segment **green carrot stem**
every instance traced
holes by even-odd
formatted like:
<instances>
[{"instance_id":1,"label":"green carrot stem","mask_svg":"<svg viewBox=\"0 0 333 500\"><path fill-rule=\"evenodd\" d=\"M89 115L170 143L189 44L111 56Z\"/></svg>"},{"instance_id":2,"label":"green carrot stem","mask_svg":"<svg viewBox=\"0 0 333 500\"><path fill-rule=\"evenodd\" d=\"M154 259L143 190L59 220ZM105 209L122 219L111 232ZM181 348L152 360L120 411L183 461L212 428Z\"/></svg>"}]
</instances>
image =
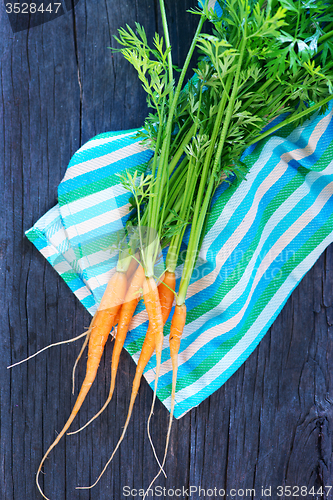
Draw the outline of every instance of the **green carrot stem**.
<instances>
[{"instance_id":1,"label":"green carrot stem","mask_svg":"<svg viewBox=\"0 0 333 500\"><path fill-rule=\"evenodd\" d=\"M116 270L118 272L127 272L128 269L131 261L132 260L132 256L128 250L129 249L120 249L119 254Z\"/></svg>"},{"instance_id":2,"label":"green carrot stem","mask_svg":"<svg viewBox=\"0 0 333 500\"><path fill-rule=\"evenodd\" d=\"M179 213L180 210L182 205L182 198L178 197L179 198L176 198L172 207L173 210L177 213ZM165 215L164 221L164 225L166 225L170 223L174 218L174 214L169 212L169 214L167 215Z\"/></svg>"},{"instance_id":3,"label":"green carrot stem","mask_svg":"<svg viewBox=\"0 0 333 500\"><path fill-rule=\"evenodd\" d=\"M173 72L172 57L170 40L167 19L165 11L165 7L164 2L163 0L160 0L159 4L160 4L161 15L163 28L164 35L166 48L168 49L168 54L167 56L168 62L169 82L173 83ZM170 97L172 98L173 92L171 89L170 93Z\"/></svg>"},{"instance_id":4,"label":"green carrot stem","mask_svg":"<svg viewBox=\"0 0 333 500\"><path fill-rule=\"evenodd\" d=\"M184 152L185 147L188 145L192 138L195 134L195 124L193 124L186 134L182 142L178 148L172 159L169 164L168 171L169 176L170 176Z\"/></svg>"},{"instance_id":5,"label":"green carrot stem","mask_svg":"<svg viewBox=\"0 0 333 500\"><path fill-rule=\"evenodd\" d=\"M185 192L182 198L182 203L179 214L180 222L177 223L179 230L173 237L171 241L166 259L166 269L171 272L175 272L182 241L186 227L189 221L191 208L198 177L201 169L202 163L198 159L191 155L188 164L186 180ZM200 89L198 108L197 109L195 122L192 127L191 132L195 136L200 124L200 116L202 100L202 89Z\"/></svg>"},{"instance_id":6,"label":"green carrot stem","mask_svg":"<svg viewBox=\"0 0 333 500\"><path fill-rule=\"evenodd\" d=\"M187 291L196 260L200 240L203 226L208 208L211 200L211 196L215 182L215 174L219 163L233 111L238 89L238 85L242 63L245 51L246 41L246 23L245 23L243 36L235 77L233 83L233 87L226 111L220 138L217 150L215 154L213 166L208 185L206 189L203 201L197 198L188 247L182 276L178 295L176 301L177 305L182 305L185 301ZM222 99L227 97L227 92L224 92ZM212 143L215 148L215 142L212 137ZM210 164L211 153L210 156L208 161Z\"/></svg>"},{"instance_id":7,"label":"green carrot stem","mask_svg":"<svg viewBox=\"0 0 333 500\"><path fill-rule=\"evenodd\" d=\"M179 169L179 173L176 177L176 171L171 178L172 180L175 175L176 179L173 183L172 189L170 187L168 199L165 206L165 211L167 214L167 216L163 218L163 222L165 225L165 219L169 217L170 211L174 204L176 199L182 199L184 191L184 187L186 184L186 180L188 168L188 160L186 157L181 163L177 169L177 172Z\"/></svg>"},{"instance_id":8,"label":"green carrot stem","mask_svg":"<svg viewBox=\"0 0 333 500\"><path fill-rule=\"evenodd\" d=\"M233 79L233 74L229 74L226 84L226 90L223 94L218 109L217 116L215 120L209 148L206 154L197 195L196 200L189 243L181 283L181 288L178 290L181 295L180 304L184 303L188 284L186 285L188 279L192 273L191 266L191 260L189 251L191 246L195 246L195 242L200 240L200 229L197 224L200 212L202 209L202 203L205 193L209 171L209 167L214 150L220 126L227 102L229 92ZM185 280L184 276L185 272L187 275Z\"/></svg>"},{"instance_id":9,"label":"green carrot stem","mask_svg":"<svg viewBox=\"0 0 333 500\"><path fill-rule=\"evenodd\" d=\"M263 139L272 134L276 131L293 122L308 115L308 114L313 112L319 108L323 106L331 100L333 99L333 95L331 95L319 102L311 106L305 110L301 112L297 112L297 111L287 118L280 123L264 132L248 143L248 146L254 144L260 140Z\"/></svg>"},{"instance_id":10,"label":"green carrot stem","mask_svg":"<svg viewBox=\"0 0 333 500\"><path fill-rule=\"evenodd\" d=\"M166 208L166 212L170 211L174 204L176 199L181 199L182 195L184 191L184 186L186 182L187 166L188 161L185 157L183 161L179 166L172 176L170 180L170 189ZM141 225L146 227L148 219L148 212L146 209L143 213L141 220ZM163 222L164 224L168 221L169 215L166 215ZM166 191L164 188L163 193L163 200L166 195ZM170 215L171 219L173 216L171 213Z\"/></svg>"},{"instance_id":11,"label":"green carrot stem","mask_svg":"<svg viewBox=\"0 0 333 500\"><path fill-rule=\"evenodd\" d=\"M319 37L318 40L318 51L316 52L319 52L322 48L321 49L321 44L322 44L327 40L333 37L333 30L332 30ZM329 24L332 26L332 23Z\"/></svg>"},{"instance_id":12,"label":"green carrot stem","mask_svg":"<svg viewBox=\"0 0 333 500\"><path fill-rule=\"evenodd\" d=\"M195 191L196 183L200 169L197 161L191 156L188 167L185 190L182 200L181 207L179 213L180 220L183 221L179 231L172 237L166 259L166 269L170 272L175 272L177 264L179 252L186 227L189 220L190 210Z\"/></svg>"},{"instance_id":13,"label":"green carrot stem","mask_svg":"<svg viewBox=\"0 0 333 500\"><path fill-rule=\"evenodd\" d=\"M162 107L160 116L160 125L159 123L157 138L156 137L155 153L153 158L152 171L152 179L154 179L155 178L158 156L156 153L160 148L160 144L162 139L163 125L162 126L164 114L165 99L164 98L162 105Z\"/></svg>"},{"instance_id":14,"label":"green carrot stem","mask_svg":"<svg viewBox=\"0 0 333 500\"><path fill-rule=\"evenodd\" d=\"M158 132L156 142L155 153L153 158L152 171L152 182L155 178L158 157L157 152L159 151L162 138L162 133L163 129L162 125L163 121L160 121L159 127L158 128ZM148 202L148 219L150 219L152 210L152 204ZM162 107L161 112L162 118L160 119L163 120L164 113L165 100L165 98L162 103Z\"/></svg>"},{"instance_id":15,"label":"green carrot stem","mask_svg":"<svg viewBox=\"0 0 333 500\"><path fill-rule=\"evenodd\" d=\"M192 123L192 120L190 116L186 119L186 120L184 124L180 127L176 135L172 139L170 146L170 155L173 156L177 150L179 145L180 139L184 134L184 130L186 131L191 123Z\"/></svg>"},{"instance_id":16,"label":"green carrot stem","mask_svg":"<svg viewBox=\"0 0 333 500\"><path fill-rule=\"evenodd\" d=\"M162 226L159 221L163 220L165 206L162 202L162 187L165 186L168 193L168 182L169 178L167 165L169 156L173 119L174 114L184 79L197 42L198 37L200 33L206 17L202 14L195 34L193 39L184 64L169 111L163 142L156 179L153 186L153 195L150 199L149 205L151 205L151 209L149 209L149 218L148 222L152 235L155 232L161 232ZM145 261L147 265L145 269L146 275L149 277L153 275L153 270L154 264L158 251L158 245L156 239L149 242L146 250L144 250L146 257ZM162 216L159 220L161 206L162 208Z\"/></svg>"},{"instance_id":17,"label":"green carrot stem","mask_svg":"<svg viewBox=\"0 0 333 500\"><path fill-rule=\"evenodd\" d=\"M201 15L199 23L183 66L169 112L166 127L165 136L163 140L163 143L158 172L156 173L159 177L158 182L156 182L154 192L156 194L156 198L154 201L154 211L152 212L152 216L149 222L152 227L157 229L158 225L157 223L159 210L161 205L161 194L160 185L162 185L165 180L166 174L165 162L167 162L169 153L171 133L172 132L173 116L175 111L179 96L186 73L195 48L198 37L202 29L203 24L205 20L205 16Z\"/></svg>"}]
</instances>

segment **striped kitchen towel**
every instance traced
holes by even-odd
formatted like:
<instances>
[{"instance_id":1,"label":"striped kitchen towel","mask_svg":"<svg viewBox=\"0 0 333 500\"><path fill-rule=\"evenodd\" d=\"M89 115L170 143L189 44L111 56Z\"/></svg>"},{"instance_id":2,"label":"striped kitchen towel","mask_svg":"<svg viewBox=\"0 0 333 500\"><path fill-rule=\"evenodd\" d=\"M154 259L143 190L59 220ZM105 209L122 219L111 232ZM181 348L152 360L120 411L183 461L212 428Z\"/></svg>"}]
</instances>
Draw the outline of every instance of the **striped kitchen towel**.
<instances>
[{"instance_id":1,"label":"striped kitchen towel","mask_svg":"<svg viewBox=\"0 0 333 500\"><path fill-rule=\"evenodd\" d=\"M285 128L276 135L267 138L245 152L242 159L249 168L247 179L231 185L221 185L215 195L202 247L187 295L187 320L180 348L175 416L179 418L219 388L249 356L273 322L293 290L333 239L333 123L331 106L324 115L316 115L296 129ZM124 190L116 174L125 169L143 171L152 153L140 145L135 129L130 131L105 133L93 138L76 152L70 162L64 178L58 189L58 204L39 220L26 234L66 282L88 311L93 314L116 264L117 255L113 250L114 244L128 217L129 193ZM132 322L125 347L137 362L147 326L147 315L140 301ZM166 407L170 408L171 370L168 344L169 320L166 325L158 396ZM145 372L146 379L153 387L156 361L152 358ZM177 270L178 285L182 269L181 262ZM186 250L186 234L183 249Z\"/></svg>"}]
</instances>

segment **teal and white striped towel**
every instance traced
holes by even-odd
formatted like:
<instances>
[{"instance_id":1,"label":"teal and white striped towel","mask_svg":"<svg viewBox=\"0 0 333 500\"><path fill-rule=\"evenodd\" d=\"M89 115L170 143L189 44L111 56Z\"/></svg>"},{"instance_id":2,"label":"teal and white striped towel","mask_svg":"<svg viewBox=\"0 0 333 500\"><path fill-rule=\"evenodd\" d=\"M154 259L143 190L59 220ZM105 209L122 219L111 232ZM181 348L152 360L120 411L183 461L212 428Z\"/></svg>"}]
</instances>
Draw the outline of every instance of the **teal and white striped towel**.
<instances>
[{"instance_id":1,"label":"teal and white striped towel","mask_svg":"<svg viewBox=\"0 0 333 500\"><path fill-rule=\"evenodd\" d=\"M215 196L202 248L187 295L187 320L180 349L175 415L178 419L219 388L249 356L273 322L293 290L333 239L333 124L331 107L325 115L316 115L301 127L284 129L244 153L243 160L250 169L246 180L230 186L222 185ZM119 183L119 179L115 174L126 168L143 170L152 153L142 147L132 131L102 134L89 141L71 159L65 176L58 189L58 204L37 222L26 234L62 277L92 315L114 270L116 258L111 252L112 234L123 227L127 217L129 195ZM147 326L147 315L141 301L133 319L125 347L137 362ZM166 407L170 408L171 368L168 344L169 320L165 327L165 336L158 396ZM155 361L153 357L146 370L145 377L153 387ZM182 269L180 265L177 269L178 286Z\"/></svg>"}]
</instances>

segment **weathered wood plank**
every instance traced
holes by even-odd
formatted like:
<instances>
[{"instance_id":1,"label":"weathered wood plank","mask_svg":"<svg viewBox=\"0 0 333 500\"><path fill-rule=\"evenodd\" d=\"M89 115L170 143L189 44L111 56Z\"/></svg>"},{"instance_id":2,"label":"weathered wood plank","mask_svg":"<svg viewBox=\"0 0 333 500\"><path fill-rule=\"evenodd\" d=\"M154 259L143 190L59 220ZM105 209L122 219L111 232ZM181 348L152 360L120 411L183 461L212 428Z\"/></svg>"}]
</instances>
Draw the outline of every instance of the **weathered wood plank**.
<instances>
[{"instance_id":1,"label":"weathered wood plank","mask_svg":"<svg viewBox=\"0 0 333 500\"><path fill-rule=\"evenodd\" d=\"M0 258L2 327L0 332L1 350L1 426L1 499L12 500L40 498L34 483L34 476L43 453L64 423L74 402L71 392L71 368L80 346L71 344L56 348L10 371L5 367L52 342L80 334L89 323L89 316L55 272L22 234L56 202L56 188L72 155L80 145L97 133L140 126L146 114L145 97L134 72L119 54L112 54L107 50L118 27L138 21L145 26L150 37L160 25L156 1L80 0L75 8L52 22L13 34L4 10L0 9L2 139L0 143L2 189L1 208L1 247ZM160 478L158 484L166 488L185 487L255 489L257 494L247 498L262 499L261 486L275 488L280 485L318 487L332 482L332 400L333 250L331 246L302 281L263 340L246 362L222 388L180 420L174 422L167 466L168 479ZM151 389L143 382L128 432L120 450L99 485L91 491L77 491L75 486L93 483L113 448L123 427L135 366L125 351L121 357L117 386L113 402L100 418L81 434L64 438L45 464L44 490L53 500L123 498L123 487L146 488L157 469L145 430L151 400ZM181 64L197 20L184 12L195 5L195 0L179 2L168 0L167 5L172 41L177 50L173 62ZM78 418L77 426L83 424L104 402L108 389L112 348L109 344L96 382ZM158 454L162 455L168 414L159 402L153 420L153 437ZM83 380L84 364L78 369L78 379ZM191 498L202 498L197 491ZM326 498L323 494L307 498Z\"/></svg>"}]
</instances>

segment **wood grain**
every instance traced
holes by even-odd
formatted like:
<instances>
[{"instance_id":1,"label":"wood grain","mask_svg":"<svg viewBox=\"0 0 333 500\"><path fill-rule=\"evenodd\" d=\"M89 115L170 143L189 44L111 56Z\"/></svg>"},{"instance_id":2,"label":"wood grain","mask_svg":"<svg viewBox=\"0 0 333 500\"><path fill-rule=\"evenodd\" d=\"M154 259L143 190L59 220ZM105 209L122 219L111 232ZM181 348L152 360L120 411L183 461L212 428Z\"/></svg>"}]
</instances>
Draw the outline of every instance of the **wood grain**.
<instances>
[{"instance_id":1,"label":"wood grain","mask_svg":"<svg viewBox=\"0 0 333 500\"><path fill-rule=\"evenodd\" d=\"M80 346L71 344L55 348L12 370L5 368L52 342L72 337L82 332L89 323L89 315L52 268L24 236L24 231L56 203L57 187L74 152L86 141L98 133L141 126L147 111L144 94L134 72L119 54L108 51L117 28L137 21L144 25L150 38L156 29L161 30L157 0L80 0L74 8L52 22L13 34L2 3L0 10L1 100L1 138L0 142L1 194L0 294L2 319L1 342L0 498L4 500L40 499L33 479L42 455L68 417L74 401L71 391L71 369ZM256 489L245 497L255 500L264 499L260 488L272 487L272 498L287 498L276 494L276 486L323 486L332 484L333 322L333 249L331 245L296 289L270 330L250 357L222 388L180 420L174 422L166 470L169 478L159 478L158 485L168 488ZM142 385L128 432L119 452L99 484L91 491L75 491L76 485L88 485L95 480L115 445L124 423L135 366L129 355L123 351L114 400L102 416L84 432L63 439L44 465L44 490L52 500L106 500L126 498L122 487L146 488L157 469L146 435L146 425L152 394L146 383ZM167 0L167 7L176 64L182 63L197 20L184 12L195 5L195 0ZM112 347L110 343L103 359L97 379L78 418L77 426L83 424L103 403L108 391ZM153 421L153 437L158 454L162 454L168 417L166 409L158 402ZM217 494L203 496L193 491L191 498L223 498ZM327 495L318 493L304 498L326 499ZM79 381L84 375L84 364L79 367Z\"/></svg>"}]
</instances>

